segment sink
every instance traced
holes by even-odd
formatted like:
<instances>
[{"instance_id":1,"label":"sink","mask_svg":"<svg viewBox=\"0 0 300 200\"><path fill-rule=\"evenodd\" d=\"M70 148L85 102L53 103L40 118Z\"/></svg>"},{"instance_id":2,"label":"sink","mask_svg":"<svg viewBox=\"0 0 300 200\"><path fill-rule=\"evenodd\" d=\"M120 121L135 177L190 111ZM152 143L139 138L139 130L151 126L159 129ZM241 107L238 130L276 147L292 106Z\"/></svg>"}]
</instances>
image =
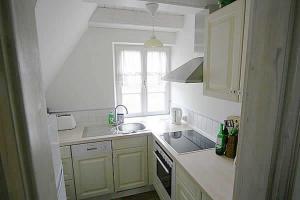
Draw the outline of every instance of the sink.
<instances>
[{"instance_id":1,"label":"sink","mask_svg":"<svg viewBox=\"0 0 300 200\"><path fill-rule=\"evenodd\" d=\"M144 130L146 128L144 124L140 123L124 123L126 124L122 124L117 127L118 131L122 131L120 132L125 134L128 133L134 133L138 131Z\"/></svg>"},{"instance_id":2,"label":"sink","mask_svg":"<svg viewBox=\"0 0 300 200\"><path fill-rule=\"evenodd\" d=\"M102 125L104 126L98 125L94 125L85 127L84 128L82 137L96 137L100 136L113 135L115 133L115 129L112 128L108 126Z\"/></svg>"}]
</instances>

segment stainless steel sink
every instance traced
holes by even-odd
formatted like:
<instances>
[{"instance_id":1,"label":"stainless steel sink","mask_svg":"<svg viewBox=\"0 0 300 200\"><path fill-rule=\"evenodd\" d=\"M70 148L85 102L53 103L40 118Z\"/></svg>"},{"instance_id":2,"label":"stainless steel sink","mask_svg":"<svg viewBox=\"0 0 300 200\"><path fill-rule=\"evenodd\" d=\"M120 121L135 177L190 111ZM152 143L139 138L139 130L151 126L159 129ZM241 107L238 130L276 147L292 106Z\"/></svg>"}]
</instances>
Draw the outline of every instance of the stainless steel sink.
<instances>
[{"instance_id":1,"label":"stainless steel sink","mask_svg":"<svg viewBox=\"0 0 300 200\"><path fill-rule=\"evenodd\" d=\"M127 133L134 133L138 131L144 130L146 128L144 124L140 123L124 123L126 124L122 124L117 127L117 130L121 132L122 133L126 134Z\"/></svg>"}]
</instances>

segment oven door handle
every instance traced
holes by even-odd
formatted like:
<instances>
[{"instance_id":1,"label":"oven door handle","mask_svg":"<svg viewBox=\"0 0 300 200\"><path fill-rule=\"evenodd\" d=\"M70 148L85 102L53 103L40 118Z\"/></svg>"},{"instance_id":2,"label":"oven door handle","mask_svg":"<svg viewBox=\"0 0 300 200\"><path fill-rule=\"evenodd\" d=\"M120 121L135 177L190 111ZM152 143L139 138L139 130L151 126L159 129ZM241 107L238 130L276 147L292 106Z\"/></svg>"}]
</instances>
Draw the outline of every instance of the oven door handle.
<instances>
[{"instance_id":1,"label":"oven door handle","mask_svg":"<svg viewBox=\"0 0 300 200\"><path fill-rule=\"evenodd\" d=\"M164 164L155 152L153 152L154 155L161 165L165 171L165 172L169 174L169 170L166 168Z\"/></svg>"}]
</instances>

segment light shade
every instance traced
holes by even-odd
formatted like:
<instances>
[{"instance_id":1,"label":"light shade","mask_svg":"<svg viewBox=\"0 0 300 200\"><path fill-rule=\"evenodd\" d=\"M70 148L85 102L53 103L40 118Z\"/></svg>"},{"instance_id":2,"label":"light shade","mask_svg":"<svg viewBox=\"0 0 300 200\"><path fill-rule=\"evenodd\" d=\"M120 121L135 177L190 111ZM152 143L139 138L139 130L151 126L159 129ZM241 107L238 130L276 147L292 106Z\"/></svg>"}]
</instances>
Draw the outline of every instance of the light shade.
<instances>
[{"instance_id":1,"label":"light shade","mask_svg":"<svg viewBox=\"0 0 300 200\"><path fill-rule=\"evenodd\" d=\"M163 46L162 42L155 37L156 36L152 36L149 40L145 41L144 46L147 47L153 47L151 48L156 47L163 47Z\"/></svg>"}]
</instances>

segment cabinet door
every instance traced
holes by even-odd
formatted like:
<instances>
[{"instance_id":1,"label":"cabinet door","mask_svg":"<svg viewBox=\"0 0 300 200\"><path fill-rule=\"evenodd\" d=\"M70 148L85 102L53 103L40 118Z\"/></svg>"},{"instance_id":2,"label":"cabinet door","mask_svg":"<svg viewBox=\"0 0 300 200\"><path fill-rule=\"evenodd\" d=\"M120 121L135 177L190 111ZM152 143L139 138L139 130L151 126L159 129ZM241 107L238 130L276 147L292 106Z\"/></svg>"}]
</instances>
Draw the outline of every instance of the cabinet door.
<instances>
[{"instance_id":1,"label":"cabinet door","mask_svg":"<svg viewBox=\"0 0 300 200\"><path fill-rule=\"evenodd\" d=\"M137 147L133 148L117 150L113 152L114 156L113 160L114 166L114 175L115 191L121 191L135 188L147 185L148 183L148 178L147 155L147 147Z\"/></svg>"},{"instance_id":2,"label":"cabinet door","mask_svg":"<svg viewBox=\"0 0 300 200\"><path fill-rule=\"evenodd\" d=\"M201 195L199 198L199 194L192 194L180 179L176 179L176 200L197 200L201 199Z\"/></svg>"},{"instance_id":3,"label":"cabinet door","mask_svg":"<svg viewBox=\"0 0 300 200\"><path fill-rule=\"evenodd\" d=\"M83 199L97 196L113 192L113 180L112 157L112 153L103 153L92 156L73 157L74 176L75 180L76 191L77 199Z\"/></svg>"},{"instance_id":4,"label":"cabinet door","mask_svg":"<svg viewBox=\"0 0 300 200\"><path fill-rule=\"evenodd\" d=\"M238 0L211 14L207 17L206 40L206 46L205 50L203 78L204 80L204 95L210 96L233 101L239 101L242 53L243 30L244 18L244 0Z\"/></svg>"},{"instance_id":5,"label":"cabinet door","mask_svg":"<svg viewBox=\"0 0 300 200\"><path fill-rule=\"evenodd\" d=\"M76 200L75 191L74 184L73 180L67 180L69 181L65 181L65 185L66 191L67 200Z\"/></svg>"}]
</instances>

